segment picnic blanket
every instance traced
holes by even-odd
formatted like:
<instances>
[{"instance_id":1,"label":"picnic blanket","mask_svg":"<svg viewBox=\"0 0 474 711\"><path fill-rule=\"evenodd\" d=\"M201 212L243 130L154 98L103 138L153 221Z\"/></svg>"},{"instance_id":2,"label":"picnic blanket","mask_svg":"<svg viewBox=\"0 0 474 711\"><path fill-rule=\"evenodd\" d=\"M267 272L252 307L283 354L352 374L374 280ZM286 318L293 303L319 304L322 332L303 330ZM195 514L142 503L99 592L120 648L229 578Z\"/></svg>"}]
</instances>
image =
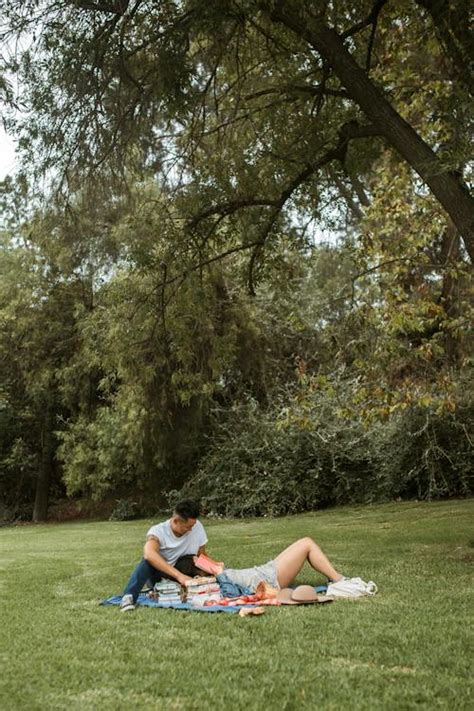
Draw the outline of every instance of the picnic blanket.
<instances>
[{"instance_id":1,"label":"picnic blanket","mask_svg":"<svg viewBox=\"0 0 474 711\"><path fill-rule=\"evenodd\" d=\"M154 607L158 608L205 612L219 612L238 613L241 608L237 606L227 606L215 605L211 607L203 607L193 606L192 604L180 602L166 603L160 602L156 600L148 598L146 593L141 593L138 598L136 604L138 606ZM122 595L115 595L104 600L99 604L104 605L120 605Z\"/></svg>"},{"instance_id":2,"label":"picnic blanket","mask_svg":"<svg viewBox=\"0 0 474 711\"><path fill-rule=\"evenodd\" d=\"M148 597L146 593L141 593L138 598L136 604L138 606L154 607L158 608L205 612L219 612L238 613L244 607L251 607L257 604L262 604L261 600L250 603L245 601L245 597L241 598L239 604L231 604L231 600L225 599L224 605L195 606L189 603L179 602L168 603L166 602L160 602L154 599ZM119 606L123 595L115 595L104 600L99 604ZM328 586L317 586L315 589L316 593L325 593Z\"/></svg>"}]
</instances>

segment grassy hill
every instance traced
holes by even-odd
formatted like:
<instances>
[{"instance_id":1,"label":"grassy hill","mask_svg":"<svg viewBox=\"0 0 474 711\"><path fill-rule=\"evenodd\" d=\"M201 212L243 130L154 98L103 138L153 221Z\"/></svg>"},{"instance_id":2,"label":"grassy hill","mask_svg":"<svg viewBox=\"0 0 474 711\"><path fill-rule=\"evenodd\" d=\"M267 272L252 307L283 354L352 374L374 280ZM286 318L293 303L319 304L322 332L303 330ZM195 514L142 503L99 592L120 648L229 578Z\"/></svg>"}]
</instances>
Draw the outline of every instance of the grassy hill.
<instances>
[{"instance_id":1,"label":"grassy hill","mask_svg":"<svg viewBox=\"0 0 474 711\"><path fill-rule=\"evenodd\" d=\"M117 608L98 606L100 599L121 591L134 564L138 561L149 521L82 523L12 527L0 530L2 643L0 691L0 707L7 710L18 709L128 709L141 706L151 709L348 709L473 708L470 687L469 627L472 623L472 564L474 560L474 500L428 503L416 502L342 508L271 520L205 521L211 554L237 568L266 561L299 536L312 535L342 572L377 581L380 593L373 599L341 601L325 606L269 608L262 617L242 619L235 615L194 613L144 608L123 615ZM307 567L299 577L299 582L324 582Z\"/></svg>"}]
</instances>

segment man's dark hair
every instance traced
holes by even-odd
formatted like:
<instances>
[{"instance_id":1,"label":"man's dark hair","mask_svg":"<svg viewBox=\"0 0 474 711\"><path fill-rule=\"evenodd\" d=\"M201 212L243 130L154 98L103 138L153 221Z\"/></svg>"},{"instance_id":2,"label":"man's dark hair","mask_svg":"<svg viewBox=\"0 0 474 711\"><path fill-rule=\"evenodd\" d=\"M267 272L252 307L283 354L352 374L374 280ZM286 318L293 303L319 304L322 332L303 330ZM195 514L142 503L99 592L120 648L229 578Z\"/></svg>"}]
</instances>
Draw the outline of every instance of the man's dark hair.
<instances>
[{"instance_id":1,"label":"man's dark hair","mask_svg":"<svg viewBox=\"0 0 474 711\"><path fill-rule=\"evenodd\" d=\"M174 513L184 520L193 519L197 519L200 514L200 505L195 501L190 499L186 499L179 502L174 506Z\"/></svg>"}]
</instances>

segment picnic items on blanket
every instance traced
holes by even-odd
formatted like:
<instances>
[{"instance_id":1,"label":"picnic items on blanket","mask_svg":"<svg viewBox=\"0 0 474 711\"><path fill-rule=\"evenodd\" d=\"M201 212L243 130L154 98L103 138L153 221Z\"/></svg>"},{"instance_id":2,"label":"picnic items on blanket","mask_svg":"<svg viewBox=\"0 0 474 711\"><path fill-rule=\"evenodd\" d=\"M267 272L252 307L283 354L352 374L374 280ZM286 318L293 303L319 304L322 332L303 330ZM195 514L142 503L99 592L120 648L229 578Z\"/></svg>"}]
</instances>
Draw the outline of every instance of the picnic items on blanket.
<instances>
[{"instance_id":1,"label":"picnic items on blanket","mask_svg":"<svg viewBox=\"0 0 474 711\"><path fill-rule=\"evenodd\" d=\"M279 603L285 605L297 605L332 602L332 598L322 595L317 594L314 588L309 585L300 585L294 589L290 588L284 588L277 592L276 598Z\"/></svg>"},{"instance_id":2,"label":"picnic items on blanket","mask_svg":"<svg viewBox=\"0 0 474 711\"><path fill-rule=\"evenodd\" d=\"M230 598L222 597L217 601L210 600L203 605L206 607L216 604L222 606L233 606L256 605L262 606L263 605L273 605L277 606L281 604L276 598L262 599L256 594L251 594Z\"/></svg>"},{"instance_id":3,"label":"picnic items on blanket","mask_svg":"<svg viewBox=\"0 0 474 711\"><path fill-rule=\"evenodd\" d=\"M201 570L213 576L215 576L223 572L224 566L224 562L218 562L214 560L205 554L201 553L200 555L194 557L194 565Z\"/></svg>"},{"instance_id":4,"label":"picnic items on blanket","mask_svg":"<svg viewBox=\"0 0 474 711\"><path fill-rule=\"evenodd\" d=\"M343 578L342 580L335 582L329 584L326 595L334 599L337 598L358 598L364 596L374 596L377 592L377 586L373 581L365 582L359 577L354 578Z\"/></svg>"},{"instance_id":5,"label":"picnic items on blanket","mask_svg":"<svg viewBox=\"0 0 474 711\"><path fill-rule=\"evenodd\" d=\"M220 587L215 577L207 576L195 576L183 586L176 582L171 580L165 580L155 583L153 590L148 593L149 599L157 600L162 603L176 603L187 602L201 606L209 599L216 600L220 599Z\"/></svg>"},{"instance_id":6,"label":"picnic items on blanket","mask_svg":"<svg viewBox=\"0 0 474 711\"><path fill-rule=\"evenodd\" d=\"M262 614L264 606L279 606L283 604L306 604L310 602L329 602L333 599L320 594L326 590L326 586L320 586L316 589L310 586L300 586L294 589L289 588L281 590L277 590L264 581L259 582L255 593L244 594L234 597L225 597L218 591L193 595L186 602L182 600L185 590L177 582L170 580L161 580L148 594L144 593L140 594L135 604L139 606L161 607L171 609L217 612L239 612L240 616L257 615ZM101 605L120 605L122 598L121 594L102 601ZM188 582L188 588L194 582L197 589L206 584L199 577ZM287 603L281 598L295 594L297 599ZM219 587L215 583L208 583L212 587Z\"/></svg>"},{"instance_id":7,"label":"picnic items on blanket","mask_svg":"<svg viewBox=\"0 0 474 711\"><path fill-rule=\"evenodd\" d=\"M219 584L214 576L195 576L190 580L186 582L186 589L188 594L197 594L211 592L215 592L220 590Z\"/></svg>"},{"instance_id":8,"label":"picnic items on blanket","mask_svg":"<svg viewBox=\"0 0 474 711\"><path fill-rule=\"evenodd\" d=\"M221 605L222 598L219 593L211 593L205 594L197 595L187 600L189 604L196 608L202 608L212 606L212 605L217 606Z\"/></svg>"},{"instance_id":9,"label":"picnic items on blanket","mask_svg":"<svg viewBox=\"0 0 474 711\"><path fill-rule=\"evenodd\" d=\"M209 600L220 600L220 588L214 576L197 576L186 582L185 590L185 598L187 602L197 606L204 606L205 602Z\"/></svg>"},{"instance_id":10,"label":"picnic items on blanket","mask_svg":"<svg viewBox=\"0 0 474 711\"><path fill-rule=\"evenodd\" d=\"M174 581L165 579L155 583L151 596L150 597L157 599L162 603L181 603L183 600L183 590L181 585Z\"/></svg>"},{"instance_id":11,"label":"picnic items on blanket","mask_svg":"<svg viewBox=\"0 0 474 711\"><path fill-rule=\"evenodd\" d=\"M210 606L214 604L218 604L224 606L230 605L232 606L255 605L279 605L280 603L277 598L278 591L262 580L258 585L255 593L251 594L242 595L235 597L221 597L218 602L210 601L204 604L206 606Z\"/></svg>"}]
</instances>

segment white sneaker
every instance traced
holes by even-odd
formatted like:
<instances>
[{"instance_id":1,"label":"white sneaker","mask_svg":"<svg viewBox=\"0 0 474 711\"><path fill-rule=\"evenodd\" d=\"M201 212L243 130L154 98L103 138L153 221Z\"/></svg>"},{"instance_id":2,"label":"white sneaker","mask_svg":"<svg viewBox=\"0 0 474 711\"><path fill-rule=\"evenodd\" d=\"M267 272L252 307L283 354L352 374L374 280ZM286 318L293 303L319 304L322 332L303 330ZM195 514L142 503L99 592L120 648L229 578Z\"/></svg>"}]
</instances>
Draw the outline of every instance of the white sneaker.
<instances>
[{"instance_id":1,"label":"white sneaker","mask_svg":"<svg viewBox=\"0 0 474 711\"><path fill-rule=\"evenodd\" d=\"M373 581L365 582L359 577L354 578L344 578L336 582L330 583L327 589L326 596L334 598L357 598L363 596L374 596L377 592L377 586Z\"/></svg>"},{"instance_id":2,"label":"white sneaker","mask_svg":"<svg viewBox=\"0 0 474 711\"><path fill-rule=\"evenodd\" d=\"M123 612L131 611L135 609L135 605L133 601L133 597L131 594L127 594L122 597L122 599L120 605L120 611Z\"/></svg>"}]
</instances>

